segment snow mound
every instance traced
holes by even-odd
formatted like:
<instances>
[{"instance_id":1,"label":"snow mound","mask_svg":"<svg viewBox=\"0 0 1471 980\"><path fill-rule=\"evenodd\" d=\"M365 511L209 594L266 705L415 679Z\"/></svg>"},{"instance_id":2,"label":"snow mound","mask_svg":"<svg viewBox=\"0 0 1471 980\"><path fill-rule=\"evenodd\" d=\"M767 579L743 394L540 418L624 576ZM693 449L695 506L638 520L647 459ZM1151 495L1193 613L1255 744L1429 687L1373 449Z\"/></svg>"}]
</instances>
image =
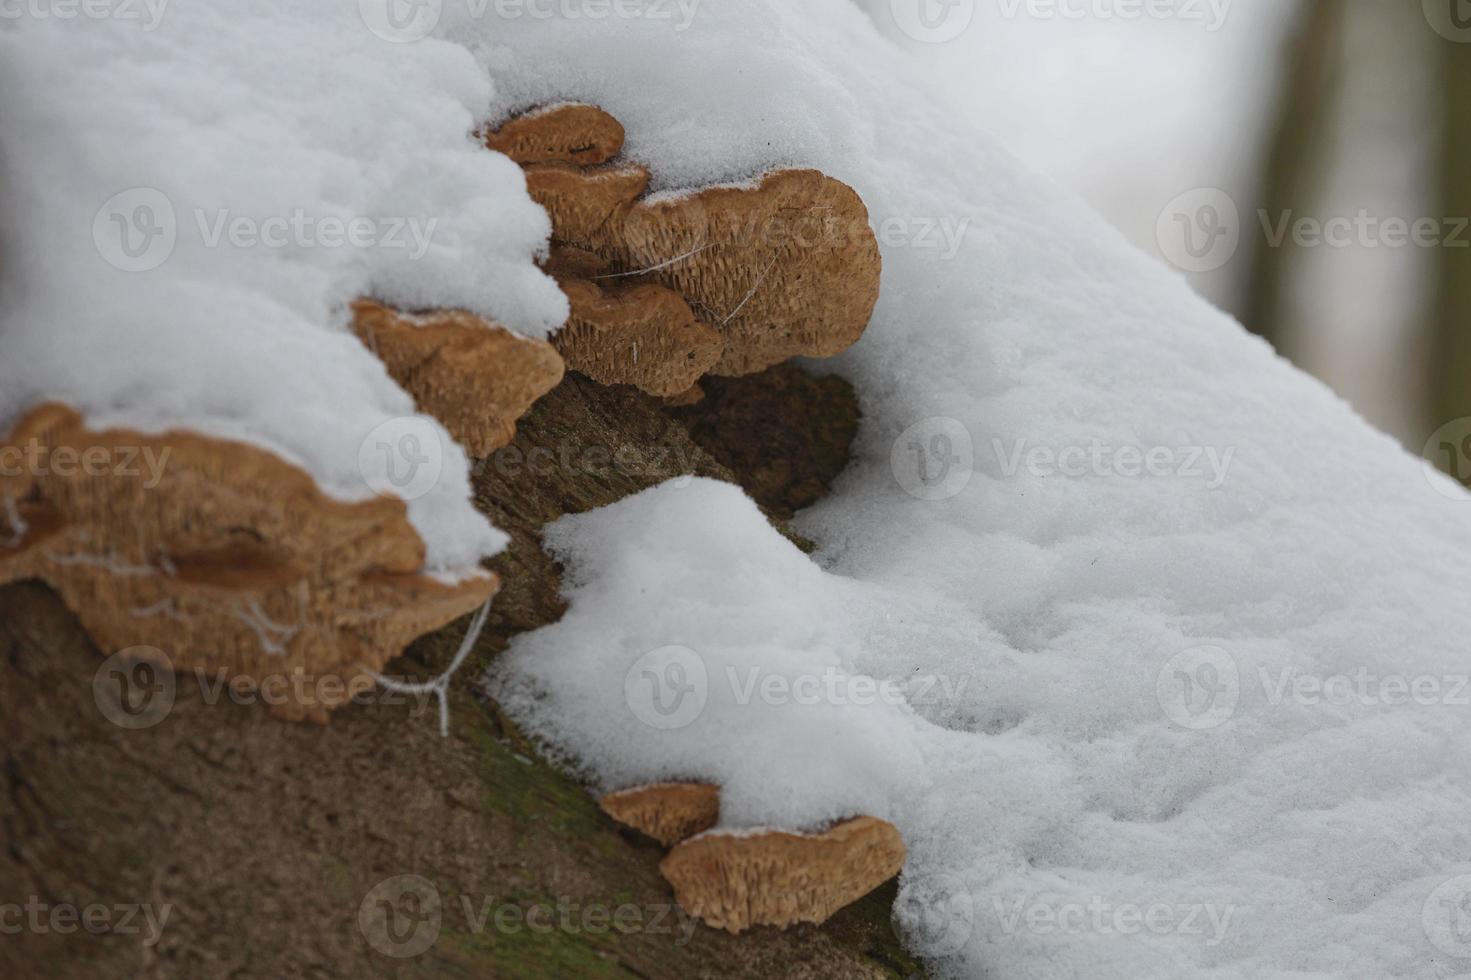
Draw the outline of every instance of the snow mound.
<instances>
[{"instance_id":1,"label":"snow mound","mask_svg":"<svg viewBox=\"0 0 1471 980\"><path fill-rule=\"evenodd\" d=\"M413 404L347 329L347 302L364 293L406 307L467 307L531 336L543 336L566 319L565 300L532 261L550 234L546 216L527 196L520 168L475 143L470 134L494 93L486 75L460 46L443 42L393 46L367 29L355 0L302 4L276 0L193 0L171 5L99 5L108 18L20 16L0 19L0 209L7 217L0 235L0 429L39 401L62 400L82 410L91 426L182 427L265 446L307 469L327 492L344 499L364 499L378 473L361 471L360 448L379 425L414 413ZM424 419L400 427L437 442L438 485L411 503L410 516L427 542L432 568L468 567L503 541L470 504L466 457L437 423Z\"/></svg>"},{"instance_id":2,"label":"snow mound","mask_svg":"<svg viewBox=\"0 0 1471 980\"><path fill-rule=\"evenodd\" d=\"M789 547L735 491L706 483L664 488L558 525L548 540L571 564L566 621L519 640L493 678L519 719L605 788L683 777L722 781L724 824L805 827L860 811L895 821L911 849L897 912L913 946L949 977L1443 977L1471 970L1471 730L1465 637L1471 629L1471 504L1403 452L1067 196L1023 170L990 139L959 127L956 113L846 0L704 3L687 29L649 18L497 22L495 32L446 12L445 31L469 44L497 81L496 113L563 98L598 101L628 126L630 155L653 165L661 189L745 178L770 166L814 166L852 184L867 201L885 251L884 294L869 334L835 366L857 384L865 418L854 461L830 498L798 519L820 548L811 560Z\"/></svg>"}]
</instances>

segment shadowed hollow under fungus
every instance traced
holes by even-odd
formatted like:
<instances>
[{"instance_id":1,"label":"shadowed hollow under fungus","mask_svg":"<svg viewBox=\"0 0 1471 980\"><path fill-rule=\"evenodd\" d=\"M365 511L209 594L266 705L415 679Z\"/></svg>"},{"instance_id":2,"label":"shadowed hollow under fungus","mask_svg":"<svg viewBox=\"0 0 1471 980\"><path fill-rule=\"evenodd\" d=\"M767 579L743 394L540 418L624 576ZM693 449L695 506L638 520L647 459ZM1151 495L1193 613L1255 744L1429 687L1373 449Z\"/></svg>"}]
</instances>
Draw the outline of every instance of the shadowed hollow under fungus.
<instances>
[{"instance_id":1,"label":"shadowed hollow under fungus","mask_svg":"<svg viewBox=\"0 0 1471 980\"><path fill-rule=\"evenodd\" d=\"M760 924L783 928L801 922L819 924L896 875L902 867L907 852L894 825L871 817L860 817L839 824L821 834L807 835L778 831L745 834L707 833L678 844L663 861L660 869L673 888L681 908L708 924L735 934Z\"/></svg>"},{"instance_id":2,"label":"shadowed hollow under fungus","mask_svg":"<svg viewBox=\"0 0 1471 980\"><path fill-rule=\"evenodd\" d=\"M439 629L486 603L498 588L497 578L485 572L451 585L424 573L425 548L401 500L382 498L348 504L325 497L307 473L259 447L182 431L152 435L126 430L90 431L77 411L50 403L31 410L0 445L34 462L16 475L0 475L0 584L39 578L57 591L104 653L132 650L138 659L226 680L237 690L252 691L268 678L281 689L271 700L273 712L286 719L326 721L327 712L373 686L375 674L417 637ZM120 460L124 452L144 466L74 466L81 459Z\"/></svg>"}]
</instances>

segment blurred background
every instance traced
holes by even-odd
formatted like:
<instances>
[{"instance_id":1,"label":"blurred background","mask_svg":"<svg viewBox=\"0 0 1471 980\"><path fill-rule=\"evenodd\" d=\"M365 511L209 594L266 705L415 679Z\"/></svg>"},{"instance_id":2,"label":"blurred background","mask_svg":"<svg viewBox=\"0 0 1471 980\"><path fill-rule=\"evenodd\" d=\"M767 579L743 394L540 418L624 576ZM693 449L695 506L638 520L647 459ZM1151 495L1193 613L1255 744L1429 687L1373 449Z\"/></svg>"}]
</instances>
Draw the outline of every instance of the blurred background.
<instances>
[{"instance_id":1,"label":"blurred background","mask_svg":"<svg viewBox=\"0 0 1471 980\"><path fill-rule=\"evenodd\" d=\"M996 134L1018 155L1087 199L1140 247L1187 274L1192 286L1335 390L1369 420L1417 454L1444 441L1445 426L1466 436L1466 453L1438 458L1443 467L1471 455L1471 185L1471 0L858 0L882 30L919 55L975 123Z\"/></svg>"}]
</instances>

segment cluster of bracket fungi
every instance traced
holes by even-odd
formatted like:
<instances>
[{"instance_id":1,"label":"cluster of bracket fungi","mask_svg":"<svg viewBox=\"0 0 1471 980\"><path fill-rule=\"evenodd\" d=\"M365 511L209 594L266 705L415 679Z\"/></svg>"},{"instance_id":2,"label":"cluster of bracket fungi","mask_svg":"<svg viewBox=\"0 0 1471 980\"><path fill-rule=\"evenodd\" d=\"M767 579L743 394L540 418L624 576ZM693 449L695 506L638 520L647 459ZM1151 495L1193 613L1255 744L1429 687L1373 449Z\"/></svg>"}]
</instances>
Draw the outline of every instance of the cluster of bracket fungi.
<instances>
[{"instance_id":1,"label":"cluster of bracket fungi","mask_svg":"<svg viewBox=\"0 0 1471 980\"><path fill-rule=\"evenodd\" d=\"M745 184L649 197L649 170L617 160L625 133L614 117L591 105L563 104L523 114L485 136L485 144L524 166L529 193L551 216L553 244L543 266L567 296L571 317L550 342L524 338L480 316L459 310L401 311L366 297L352 305L352 328L425 412L439 419L473 456L483 457L512 441L518 418L572 369L604 385L629 385L678 405L699 401L701 377L747 375L797 356L832 356L860 338L878 298L880 257L863 202L851 188L814 170L778 170ZM48 402L26 413L0 445L52 460L151 450L167 464L150 480L138 469L38 465L0 474L0 583L39 578L56 590L102 650L157 651L162 667L224 676L242 691L281 674L335 681L293 686L291 699L272 710L289 720L319 720L377 682L378 673L415 638L443 627L488 602L500 585L489 572L451 583L425 573L425 549L398 498L346 503L326 497L307 473L263 448L191 432L94 431L70 406ZM661 865L685 910L726 930L821 921L898 872L904 845L892 825L863 816L819 834L717 834L718 788L698 785L659 785L608 796L602 803L610 815L674 848Z\"/></svg>"}]
</instances>

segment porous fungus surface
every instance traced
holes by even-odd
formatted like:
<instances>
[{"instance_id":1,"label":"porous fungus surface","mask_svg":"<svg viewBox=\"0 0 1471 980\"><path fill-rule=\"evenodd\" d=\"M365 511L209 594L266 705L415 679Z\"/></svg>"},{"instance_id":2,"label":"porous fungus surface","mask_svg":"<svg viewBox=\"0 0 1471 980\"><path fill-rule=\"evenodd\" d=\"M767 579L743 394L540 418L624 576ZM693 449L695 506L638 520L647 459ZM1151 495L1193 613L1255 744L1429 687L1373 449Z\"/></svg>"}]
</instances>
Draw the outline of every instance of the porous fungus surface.
<instances>
[{"instance_id":1,"label":"porous fungus surface","mask_svg":"<svg viewBox=\"0 0 1471 980\"><path fill-rule=\"evenodd\" d=\"M328 712L374 684L373 675L415 638L445 625L488 601L499 585L495 576L482 572L454 581L425 574L425 546L407 519L403 501L384 497L349 504L325 497L306 472L257 447L178 430L152 435L122 429L90 430L77 411L52 403L35 408L0 444L0 451L27 464L0 477L0 583L36 578L51 585L75 613L103 654L122 653L179 671L194 671L247 691L271 683L273 711L286 718L324 720Z\"/></svg>"},{"instance_id":2,"label":"porous fungus surface","mask_svg":"<svg viewBox=\"0 0 1471 980\"><path fill-rule=\"evenodd\" d=\"M410 316L367 298L353 304L353 330L383 362L395 380L414 396L418 409L437 418L472 456L482 457L510 442L515 432L515 423L535 401L562 381L564 362L549 342L519 336L491 321L464 311L440 310Z\"/></svg>"},{"instance_id":3,"label":"porous fungus surface","mask_svg":"<svg viewBox=\"0 0 1471 980\"><path fill-rule=\"evenodd\" d=\"M599 801L601 808L616 820L641 832L668 847L714 827L719 817L719 788L710 784L696 783L659 783L606 794Z\"/></svg>"},{"instance_id":4,"label":"porous fungus surface","mask_svg":"<svg viewBox=\"0 0 1471 980\"><path fill-rule=\"evenodd\" d=\"M673 289L724 339L723 349L709 372L722 375L745 375L797 356L831 357L853 345L867 327L879 294L881 258L865 205L852 188L815 170L791 169L766 173L750 183L646 197L650 176L645 166L623 163L581 168L569 153L527 153L527 187L553 220L553 241L597 253L619 276L635 277ZM600 133L611 117L582 108L578 112L556 111L511 120L492 140L509 146L586 144L611 149L615 144ZM567 133L583 124L588 134L579 142ZM562 278L577 318L578 301ZM659 352L662 360L677 361L677 353ZM597 162L612 160L613 153L598 153Z\"/></svg>"},{"instance_id":5,"label":"porous fungus surface","mask_svg":"<svg viewBox=\"0 0 1471 980\"><path fill-rule=\"evenodd\" d=\"M681 908L710 925L736 934L759 924L784 928L801 922L820 923L898 873L907 853L894 825L871 817L860 817L840 823L823 833L811 835L772 831L744 834L706 833L677 845L661 864L661 871L673 887Z\"/></svg>"}]
</instances>

